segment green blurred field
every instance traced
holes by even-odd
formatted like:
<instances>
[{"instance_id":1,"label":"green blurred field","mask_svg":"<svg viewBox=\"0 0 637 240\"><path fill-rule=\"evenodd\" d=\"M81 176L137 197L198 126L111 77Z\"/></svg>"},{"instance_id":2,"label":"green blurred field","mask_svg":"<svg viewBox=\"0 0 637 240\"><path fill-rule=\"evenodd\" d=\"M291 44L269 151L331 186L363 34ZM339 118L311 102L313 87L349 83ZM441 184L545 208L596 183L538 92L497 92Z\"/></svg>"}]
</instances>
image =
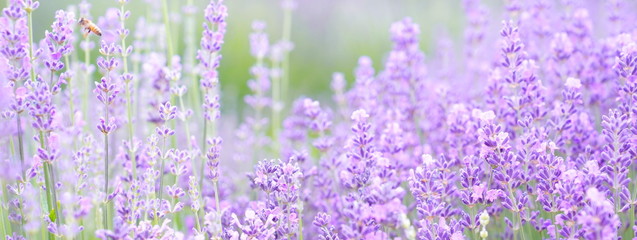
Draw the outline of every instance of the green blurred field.
<instances>
[{"instance_id":1,"label":"green blurred field","mask_svg":"<svg viewBox=\"0 0 637 240\"><path fill-rule=\"evenodd\" d=\"M329 98L329 83L333 72L345 72L348 82L352 82L352 73L359 56L366 55L372 57L377 68L381 67L384 56L390 50L389 29L392 22L399 20L406 16L412 17L421 26L421 48L430 56L435 50L436 42L440 34L445 34L457 43L462 41L462 32L465 19L460 0L299 0L297 9L293 14L292 37L295 47L291 54L291 91L289 95L293 99L301 95L323 99ZM228 29L223 50L223 58L220 70L222 83L224 111L234 111L242 109L243 97L248 91L245 83L250 78L248 70L255 61L250 57L248 37L252 20L264 20L268 25L267 29L272 43L277 41L281 36L282 14L279 0L226 0L229 10ZM53 20L54 12L59 9L64 9L70 4L78 4L81 0L40 0L41 6L34 13L34 35L36 39L41 39ZM127 7L133 12L128 27L133 28L137 18L146 15L147 2L142 0L132 0ZM115 0L88 1L93 5L91 12L95 19L110 7L119 7ZM201 33L202 11L208 1L194 0L200 6L197 18L197 33ZM177 12L186 1L169 0L170 9ZM183 29L173 25L173 33ZM181 43L179 51L183 52L185 46ZM7 0L0 0L5 7Z\"/></svg>"}]
</instances>

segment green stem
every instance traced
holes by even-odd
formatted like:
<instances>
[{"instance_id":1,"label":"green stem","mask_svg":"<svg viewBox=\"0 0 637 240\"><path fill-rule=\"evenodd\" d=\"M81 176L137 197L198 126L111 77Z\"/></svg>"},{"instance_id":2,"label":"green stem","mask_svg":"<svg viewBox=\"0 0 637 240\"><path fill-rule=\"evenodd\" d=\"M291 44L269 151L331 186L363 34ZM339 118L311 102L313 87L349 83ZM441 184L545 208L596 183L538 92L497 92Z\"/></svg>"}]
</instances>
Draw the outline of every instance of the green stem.
<instances>
[{"instance_id":1,"label":"green stem","mask_svg":"<svg viewBox=\"0 0 637 240\"><path fill-rule=\"evenodd\" d=\"M550 215L552 221L555 221L555 219L557 215L557 213L555 212L551 212ZM553 233L555 237L559 236L558 234L558 230L556 226L554 229L554 233Z\"/></svg>"},{"instance_id":2,"label":"green stem","mask_svg":"<svg viewBox=\"0 0 637 240\"><path fill-rule=\"evenodd\" d=\"M80 233L80 239L83 240L86 238L85 235L86 229L87 231L86 226L84 230L83 228L83 230ZM84 224L83 222L83 218L80 218L79 221L79 226L85 226Z\"/></svg>"},{"instance_id":3,"label":"green stem","mask_svg":"<svg viewBox=\"0 0 637 240\"><path fill-rule=\"evenodd\" d=\"M476 226L475 218L476 214L476 210L475 210L473 205L469 206L468 207L470 219L471 222L468 224L475 226ZM478 239L478 234L475 227L474 229L469 229L471 233L472 239Z\"/></svg>"},{"instance_id":4,"label":"green stem","mask_svg":"<svg viewBox=\"0 0 637 240\"><path fill-rule=\"evenodd\" d=\"M20 167L22 175L23 180L27 180L25 178L24 163L24 152L22 135L21 126L21 118L19 114L17 114L17 126L18 144L20 160ZM14 149L12 146L12 150Z\"/></svg>"},{"instance_id":5,"label":"green stem","mask_svg":"<svg viewBox=\"0 0 637 240\"><path fill-rule=\"evenodd\" d=\"M0 206L0 219L2 227L2 236L4 236L8 235L7 232L5 218L4 203L3 206ZM6 196L6 193L2 193L5 194Z\"/></svg>"},{"instance_id":6,"label":"green stem","mask_svg":"<svg viewBox=\"0 0 637 240\"><path fill-rule=\"evenodd\" d=\"M290 211L291 207L292 206L288 205L287 210L287 229L290 229ZM287 240L290 240L290 235L292 234L287 234Z\"/></svg>"},{"instance_id":7,"label":"green stem","mask_svg":"<svg viewBox=\"0 0 637 240\"><path fill-rule=\"evenodd\" d=\"M140 70L141 60L138 59L137 61L133 63L133 75L136 79L137 81L133 83L132 89L138 89L141 85L143 79L138 78ZM133 106L133 117L136 119L140 119L139 117L140 101L136 101L134 105ZM141 58L142 54L142 52L139 48L135 48L134 51L135 51L135 55ZM136 91L134 96L132 97L135 99L140 99L140 91Z\"/></svg>"},{"instance_id":8,"label":"green stem","mask_svg":"<svg viewBox=\"0 0 637 240\"><path fill-rule=\"evenodd\" d=\"M184 123L186 135L186 140L189 151L192 151L192 145L190 141L191 135L189 125L189 121L185 119L184 118ZM183 98L180 94L179 99L181 110L185 112L186 110L184 106L183 99ZM197 159L193 157L191 160L191 166L195 167L195 159ZM201 167L202 172L201 174L203 177L203 172L204 166ZM205 143L205 137L204 139L204 145ZM203 179L204 178L200 179L203 180ZM177 182L177 181L178 180L174 181ZM197 92L199 91L194 91ZM194 175L194 170L193 173Z\"/></svg>"},{"instance_id":9,"label":"green stem","mask_svg":"<svg viewBox=\"0 0 637 240\"><path fill-rule=\"evenodd\" d=\"M46 190L47 205L48 207L47 218L48 216L50 220L51 213L55 211L53 210L52 206L55 204L52 201L51 193L50 191L52 188L50 182L50 174L49 170L48 165L47 163L44 163L43 168L45 180ZM49 239L55 239L55 238L52 233L49 232L48 234Z\"/></svg>"},{"instance_id":10,"label":"green stem","mask_svg":"<svg viewBox=\"0 0 637 240\"><path fill-rule=\"evenodd\" d=\"M200 191L203 192L203 181L204 177L205 161L206 157L205 155L207 150L206 149L206 140L208 132L208 121L204 116L203 121L203 129L202 144L201 153L202 161L200 171L200 176L199 183ZM203 93L205 97L208 93L207 90L203 89L204 93Z\"/></svg>"},{"instance_id":11,"label":"green stem","mask_svg":"<svg viewBox=\"0 0 637 240\"><path fill-rule=\"evenodd\" d=\"M200 220L198 215L198 211L196 211L193 209L194 216L196 221L196 228L198 232L201 232L201 225Z\"/></svg>"},{"instance_id":12,"label":"green stem","mask_svg":"<svg viewBox=\"0 0 637 240\"><path fill-rule=\"evenodd\" d=\"M281 79L277 78L273 79L272 95L275 104L272 109L272 117L271 121L273 142L274 142L274 146L273 146L275 154L278 154L280 149L278 138L280 129L281 113L284 109L284 107L287 102L287 97L289 85L289 49L284 49L281 65ZM291 9L285 6L284 12L282 39L285 45L290 42L291 22ZM280 107L276 105L280 103Z\"/></svg>"},{"instance_id":13,"label":"green stem","mask_svg":"<svg viewBox=\"0 0 637 240\"><path fill-rule=\"evenodd\" d=\"M129 149L129 156L131 160L133 179L137 179L137 173L136 169L137 165L136 162L136 155L134 151L133 152L134 145L133 138L134 134L133 131L132 114L131 91L132 84L128 81L126 84L126 97L127 119L127 123L129 139L129 143L131 147Z\"/></svg>"},{"instance_id":14,"label":"green stem","mask_svg":"<svg viewBox=\"0 0 637 240\"><path fill-rule=\"evenodd\" d=\"M629 232L630 233L632 229L631 229L635 224L635 204L632 204L632 205L629 211L630 218L630 222L627 229ZM632 238L628 238L631 239L637 237L637 233L636 231L632 231ZM633 199L635 199L634 197Z\"/></svg>"},{"instance_id":15,"label":"green stem","mask_svg":"<svg viewBox=\"0 0 637 240\"><path fill-rule=\"evenodd\" d=\"M103 225L105 229L108 229L108 197L109 191L108 193L109 179L109 149L108 145L109 145L108 133L104 133L104 150L105 154L104 167L104 190L103 213ZM105 123L107 127L109 124L109 112L108 105L105 105Z\"/></svg>"},{"instance_id":16,"label":"green stem","mask_svg":"<svg viewBox=\"0 0 637 240\"><path fill-rule=\"evenodd\" d=\"M161 154L162 154L160 159L161 161L160 166L160 170L159 168L160 173L159 177L160 179L160 183L158 191L158 195L159 199L163 199L163 191L164 179L165 159L165 147L166 137L161 137L163 138L162 143L163 141L162 145Z\"/></svg>"},{"instance_id":17,"label":"green stem","mask_svg":"<svg viewBox=\"0 0 637 240\"><path fill-rule=\"evenodd\" d=\"M187 146L189 150L192 150L192 147L190 143L191 133L190 135L189 121L185 119L184 121L184 125L186 134L186 138ZM183 101L183 98L180 94L179 99L180 106L183 112L186 112Z\"/></svg>"},{"instance_id":18,"label":"green stem","mask_svg":"<svg viewBox=\"0 0 637 240\"><path fill-rule=\"evenodd\" d=\"M20 232L24 235L25 231L24 230L24 225L25 217L24 213L23 208L22 196L17 196L17 198L19 206L19 211L21 218L20 217L19 227Z\"/></svg>"},{"instance_id":19,"label":"green stem","mask_svg":"<svg viewBox=\"0 0 637 240\"><path fill-rule=\"evenodd\" d=\"M304 236L303 235L303 220L302 213L300 209L301 208L297 209L297 215L299 220L298 235L299 233L298 238L299 240L303 240ZM300 198L299 201L301 201Z\"/></svg>"},{"instance_id":20,"label":"green stem","mask_svg":"<svg viewBox=\"0 0 637 240\"><path fill-rule=\"evenodd\" d=\"M635 219L637 214L635 214L635 206L637 206L633 203L630 208L628 213L630 217L630 223L629 223L627 231L629 232L629 236L630 236L630 232L632 232L632 238L628 238L628 239L632 239L637 237L637 231L633 231L632 228L635 224L636 226ZM633 192L634 194L632 198L630 198L634 200L637 199L637 182L633 182ZM635 172L631 171L630 176L631 174L630 179L635 179Z\"/></svg>"},{"instance_id":21,"label":"green stem","mask_svg":"<svg viewBox=\"0 0 637 240\"><path fill-rule=\"evenodd\" d=\"M279 134L280 118L281 110L277 106L282 103L281 98L281 78L277 76L272 78L272 96L273 104L271 110L271 125L273 148L276 157L277 155L278 157L280 148L279 143ZM273 68L275 69L279 68L279 62L273 62Z\"/></svg>"},{"instance_id":22,"label":"green stem","mask_svg":"<svg viewBox=\"0 0 637 240\"><path fill-rule=\"evenodd\" d=\"M52 186L51 192L52 194L52 199L54 203L53 208L56 214L56 223L58 227L61 226L60 222L61 217L61 213L58 209L57 191L56 190L55 185L56 187L55 174L55 170L51 162L50 164L49 162L50 174Z\"/></svg>"},{"instance_id":23,"label":"green stem","mask_svg":"<svg viewBox=\"0 0 637 240\"><path fill-rule=\"evenodd\" d=\"M43 165L43 169L45 181L46 190L47 210L48 208L47 217L50 217L52 212L56 214L57 214L52 206L57 205L53 202L52 197L52 193L53 187L51 182L50 173L50 168L48 167L49 163L44 161ZM44 132L40 131L39 136L40 146L42 149L46 149L44 139ZM48 238L51 239L55 239L55 237L52 233L48 232Z\"/></svg>"},{"instance_id":24,"label":"green stem","mask_svg":"<svg viewBox=\"0 0 637 240\"><path fill-rule=\"evenodd\" d=\"M180 228L180 212L176 212L174 213L173 214L173 227L175 230L179 230ZM171 196L170 197L171 206L174 206L176 202L177 199ZM175 182L177 182L177 176L175 176Z\"/></svg>"},{"instance_id":25,"label":"green stem","mask_svg":"<svg viewBox=\"0 0 637 240\"><path fill-rule=\"evenodd\" d=\"M108 205L107 207L108 193L109 172L108 141L108 134L104 134L104 138L105 142L104 147L105 154L104 169L105 173L104 177L105 181L104 186L104 191L105 197L104 195L103 212L103 225L105 229L108 229Z\"/></svg>"},{"instance_id":26,"label":"green stem","mask_svg":"<svg viewBox=\"0 0 637 240\"><path fill-rule=\"evenodd\" d=\"M75 125L74 124L74 112L75 114L73 98L72 85L73 82L72 79L68 79L70 80L67 83L67 88L69 92L69 111L71 126ZM69 56L67 55L64 56L65 60L65 64L68 72L69 70L70 72L70 65Z\"/></svg>"},{"instance_id":27,"label":"green stem","mask_svg":"<svg viewBox=\"0 0 637 240\"><path fill-rule=\"evenodd\" d=\"M285 49L282 60L282 77L281 100L286 103L287 97L289 85L289 49ZM283 32L282 36L283 40L286 44L290 41L291 23L291 15L292 11L288 6L284 10Z\"/></svg>"},{"instance_id":28,"label":"green stem","mask_svg":"<svg viewBox=\"0 0 637 240\"><path fill-rule=\"evenodd\" d=\"M90 122L88 111L89 96L91 95L91 91L90 89L91 85L93 82L91 79L90 73L89 73L88 69L90 65L90 56L89 41L88 37L85 37L85 42L86 48L84 52L85 70L84 94L83 95L84 99L82 102L83 113L85 122ZM88 127L89 124L85 124L84 127L84 132L87 132L89 130Z\"/></svg>"},{"instance_id":29,"label":"green stem","mask_svg":"<svg viewBox=\"0 0 637 240\"><path fill-rule=\"evenodd\" d=\"M2 188L3 202L1 206L0 207L2 211L2 215L0 215L0 218L2 218L2 222L3 230L6 234L2 236L6 236L7 234L11 234L12 230L11 228L11 224L8 218L9 214L8 209L9 199L9 195L7 192L7 188L6 184L2 181L0 181ZM7 207L5 210L5 206Z\"/></svg>"},{"instance_id":30,"label":"green stem","mask_svg":"<svg viewBox=\"0 0 637 240\"><path fill-rule=\"evenodd\" d=\"M167 58L166 56L167 62L167 64L170 68L172 60L171 59L174 53L172 39L170 24L168 9L167 3L166 0L162 0L162 12L164 20L165 31L167 47Z\"/></svg>"},{"instance_id":31,"label":"green stem","mask_svg":"<svg viewBox=\"0 0 637 240\"><path fill-rule=\"evenodd\" d=\"M514 221L513 232L513 236L515 240L516 238L516 233L517 231L522 229L522 224L520 215L519 210L517 206L517 201L514 194L513 195L513 190L509 183L508 185L507 183L509 192L509 197L510 197L515 209L512 213L513 214L512 218L518 222L516 224ZM520 233L522 240L525 240L524 232L520 230ZM515 225L519 224L519 226Z\"/></svg>"},{"instance_id":32,"label":"green stem","mask_svg":"<svg viewBox=\"0 0 637 240\"><path fill-rule=\"evenodd\" d=\"M186 49L185 58L186 62L190 64L191 69L190 74L190 84L189 89L194 90L189 92L190 100L190 104L193 106L201 106L201 98L200 91L193 91L199 87L199 83L196 71L194 71L196 67L196 51L197 45L195 37L195 16L189 12L186 19L185 34L185 41L187 42ZM195 108L194 111L197 117L202 117L201 108ZM194 7L193 0L188 0L186 6L190 7Z\"/></svg>"},{"instance_id":33,"label":"green stem","mask_svg":"<svg viewBox=\"0 0 637 240\"><path fill-rule=\"evenodd\" d=\"M29 33L29 62L31 66L30 69L30 73L31 81L35 81L35 74L33 60L33 26L32 13L32 9L29 8L25 9L27 13L28 19L27 18L28 23Z\"/></svg>"},{"instance_id":34,"label":"green stem","mask_svg":"<svg viewBox=\"0 0 637 240\"><path fill-rule=\"evenodd\" d=\"M127 80L125 89L126 101L127 127L128 132L128 136L130 147L128 153L131 160L133 179L136 179L137 175L136 167L136 157L135 153L132 148L134 146L133 137L132 105L131 98L131 94L133 85ZM125 38L126 40L126 36L121 36L121 44L123 51L122 57L123 67L123 74L128 74L128 67L127 60L128 54L126 51L127 48ZM120 17L121 29L125 28L125 14L124 4L121 4L120 9Z\"/></svg>"},{"instance_id":35,"label":"green stem","mask_svg":"<svg viewBox=\"0 0 637 240\"><path fill-rule=\"evenodd\" d=\"M200 191L203 192L203 185L204 173L205 163L206 155L205 157L206 148L207 128L207 122L208 122L204 117L203 130L202 147L201 152L202 162L200 170L200 179L199 181Z\"/></svg>"},{"instance_id":36,"label":"green stem","mask_svg":"<svg viewBox=\"0 0 637 240\"><path fill-rule=\"evenodd\" d=\"M213 182L215 194L215 202L216 206L215 206L217 213L217 220L220 226L220 232L223 233L223 226L221 223L221 210L219 198L218 189L218 185L217 181L215 181Z\"/></svg>"}]
</instances>

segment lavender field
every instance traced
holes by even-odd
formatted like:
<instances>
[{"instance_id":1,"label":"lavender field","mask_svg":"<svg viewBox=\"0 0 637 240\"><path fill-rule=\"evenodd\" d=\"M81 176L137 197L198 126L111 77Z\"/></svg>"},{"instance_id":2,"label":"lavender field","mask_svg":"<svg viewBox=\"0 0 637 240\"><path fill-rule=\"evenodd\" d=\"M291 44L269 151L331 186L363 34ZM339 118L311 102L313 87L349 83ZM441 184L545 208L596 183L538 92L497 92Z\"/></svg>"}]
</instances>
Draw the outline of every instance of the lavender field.
<instances>
[{"instance_id":1,"label":"lavender field","mask_svg":"<svg viewBox=\"0 0 637 240\"><path fill-rule=\"evenodd\" d=\"M335 0L109 0L6 0L0 2L0 233L7 240L38 239L56 240L229 239L411 240L420 239L556 239L637 239L637 2L629 0L455 0L451 1ZM389 15L393 24L381 24ZM331 11L341 15L320 14Z\"/></svg>"}]
</instances>

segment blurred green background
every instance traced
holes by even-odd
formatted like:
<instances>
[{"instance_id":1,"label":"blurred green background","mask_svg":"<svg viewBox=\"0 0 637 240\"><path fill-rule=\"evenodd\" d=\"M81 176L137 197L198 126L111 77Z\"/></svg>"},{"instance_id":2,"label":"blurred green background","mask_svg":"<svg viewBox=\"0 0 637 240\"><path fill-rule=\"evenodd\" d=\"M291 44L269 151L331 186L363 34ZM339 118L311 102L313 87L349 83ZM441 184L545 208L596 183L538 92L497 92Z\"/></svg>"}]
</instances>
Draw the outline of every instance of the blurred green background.
<instances>
[{"instance_id":1,"label":"blurred green background","mask_svg":"<svg viewBox=\"0 0 637 240\"><path fill-rule=\"evenodd\" d=\"M444 34L457 43L462 42L463 30L465 20L461 0L300 0L293 14L291 37L295 47L291 54L290 85L289 100L302 95L320 99L328 99L330 94L329 85L333 72L344 72L349 84L353 81L352 76L359 57L365 55L372 58L377 69L381 68L383 59L391 48L389 28L392 23L408 16L421 26L421 48L429 57L435 50L436 42L440 34ZM281 27L283 23L280 0L228 0L224 2L229 8L228 27L222 52L223 57L220 69L222 85L224 111L234 111L243 109L243 95L249 93L245 83L250 78L249 69L255 60L250 56L248 35L250 34L252 21L259 20L266 22L271 44L281 38ZM77 5L81 0L40 0L41 6L34 13L34 38L40 40L53 21L55 10L66 9L69 4ZM146 0L131 0L127 8L133 13L127 24L132 32L138 17L145 16L150 9ZM120 6L115 0L93 0L91 11L94 20L105 13L107 8ZM203 10L208 1L202 0L194 0L197 6L196 25L196 42L199 43ZM180 14L185 0L168 0L172 14ZM176 26L180 23L173 23L173 34L182 39L184 29ZM182 44L178 50L182 55L185 48ZM8 0L0 0L3 7ZM128 37L129 44L133 37Z\"/></svg>"}]
</instances>

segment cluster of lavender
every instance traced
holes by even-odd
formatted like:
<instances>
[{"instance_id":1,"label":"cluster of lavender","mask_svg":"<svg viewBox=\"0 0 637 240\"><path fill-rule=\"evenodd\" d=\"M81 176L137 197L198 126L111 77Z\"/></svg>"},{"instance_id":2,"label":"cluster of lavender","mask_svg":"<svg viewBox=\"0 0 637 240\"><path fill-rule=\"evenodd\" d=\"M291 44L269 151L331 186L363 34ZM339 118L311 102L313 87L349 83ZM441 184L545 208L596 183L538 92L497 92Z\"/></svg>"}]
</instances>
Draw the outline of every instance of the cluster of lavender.
<instances>
[{"instance_id":1,"label":"cluster of lavender","mask_svg":"<svg viewBox=\"0 0 637 240\"><path fill-rule=\"evenodd\" d=\"M488 9L477 0L463 0L468 23L462 51L444 48L430 61L420 49L420 27L408 17L393 24L389 30L393 45L381 69L375 69L371 58L360 57L350 88L343 73L332 75L333 107L303 96L286 107L289 81L292 11L298 6L291 0L281 1L283 20L281 38L272 45L263 22L255 21L250 39L251 54L256 61L247 84L252 93L243 99L250 108L237 130L226 131L233 123L221 116L219 67L226 28L227 9L222 0L211 0L205 9L200 44L175 52L181 41L193 42L197 10L194 1L188 0L176 22L166 0L147 0L150 10L138 20L130 41L128 0L119 0L98 19L92 19L104 32L98 43L94 35L84 36L76 24L78 16L90 19L88 2L57 11L54 22L41 41L34 41L32 16L40 3L30 0L9 0L0 17L0 163L0 233L7 239L478 239L637 239L637 28L632 14L637 6L629 1L613 0L604 4L570 1L556 3L540 0L507 2L502 25L490 24ZM97 43L100 56L90 56ZM185 23L185 28L176 28L174 23Z\"/></svg>"}]
</instances>

